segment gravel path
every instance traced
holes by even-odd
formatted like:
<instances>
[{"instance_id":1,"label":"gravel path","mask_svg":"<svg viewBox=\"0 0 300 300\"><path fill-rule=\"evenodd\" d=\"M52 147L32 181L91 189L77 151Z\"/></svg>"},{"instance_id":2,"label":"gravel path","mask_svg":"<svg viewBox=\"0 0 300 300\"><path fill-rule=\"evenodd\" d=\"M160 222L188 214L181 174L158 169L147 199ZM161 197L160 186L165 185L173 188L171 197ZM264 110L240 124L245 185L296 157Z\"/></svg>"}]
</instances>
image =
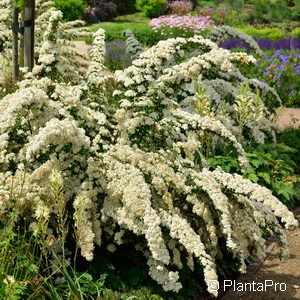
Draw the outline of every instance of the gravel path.
<instances>
[{"instance_id":1,"label":"gravel path","mask_svg":"<svg viewBox=\"0 0 300 300\"><path fill-rule=\"evenodd\" d=\"M87 42L84 41L75 41L73 42L75 46L75 47L77 50L79 52L88 56L89 56L89 50L91 46L85 43ZM81 57L76 57L77 60L82 63L87 63L89 62Z\"/></svg>"},{"instance_id":2,"label":"gravel path","mask_svg":"<svg viewBox=\"0 0 300 300\"><path fill-rule=\"evenodd\" d=\"M277 124L282 128L290 126L297 127L299 127L300 125L300 108L284 108L278 110L278 115Z\"/></svg>"}]
</instances>

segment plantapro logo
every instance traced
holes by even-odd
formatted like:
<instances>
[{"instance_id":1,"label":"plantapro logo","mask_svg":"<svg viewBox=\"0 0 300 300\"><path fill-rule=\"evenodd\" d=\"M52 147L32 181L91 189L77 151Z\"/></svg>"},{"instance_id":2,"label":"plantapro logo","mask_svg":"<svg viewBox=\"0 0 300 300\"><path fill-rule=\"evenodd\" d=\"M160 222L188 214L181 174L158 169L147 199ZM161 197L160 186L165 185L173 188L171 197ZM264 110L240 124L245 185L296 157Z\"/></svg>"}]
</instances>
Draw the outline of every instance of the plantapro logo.
<instances>
[{"instance_id":1,"label":"plantapro logo","mask_svg":"<svg viewBox=\"0 0 300 300\"><path fill-rule=\"evenodd\" d=\"M208 286L208 291L218 291L219 289L219 281L217 280L210 280Z\"/></svg>"},{"instance_id":2,"label":"plantapro logo","mask_svg":"<svg viewBox=\"0 0 300 300\"><path fill-rule=\"evenodd\" d=\"M269 290L277 291L280 292L284 292L288 289L286 283L279 283L275 282L272 280L265 280L262 282L236 282L236 280L224 280L223 283L222 287L223 291L227 290L227 289L232 287L233 291L240 292L265 292ZM212 292L214 291L218 291L220 289L220 285L218 281L216 280L210 280L208 286L208 290Z\"/></svg>"}]
</instances>

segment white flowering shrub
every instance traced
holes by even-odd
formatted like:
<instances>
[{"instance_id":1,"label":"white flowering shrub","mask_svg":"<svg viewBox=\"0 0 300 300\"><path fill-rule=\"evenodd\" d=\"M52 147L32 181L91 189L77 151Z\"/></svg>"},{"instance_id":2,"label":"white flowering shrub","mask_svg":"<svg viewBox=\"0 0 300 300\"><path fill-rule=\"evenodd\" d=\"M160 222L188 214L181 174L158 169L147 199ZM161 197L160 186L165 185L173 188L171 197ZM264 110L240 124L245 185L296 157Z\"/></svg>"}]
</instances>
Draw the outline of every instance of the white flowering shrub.
<instances>
[{"instance_id":1,"label":"white flowering shrub","mask_svg":"<svg viewBox=\"0 0 300 300\"><path fill-rule=\"evenodd\" d=\"M86 65L79 61L76 57L88 58L83 54L75 49L75 45L71 42L78 37L87 37L91 36L91 31L86 28L77 28L75 27L84 25L83 21L62 22L62 13L55 9L52 1L36 0L35 38L35 57L36 65L32 72L36 76L46 76L52 79L63 81L77 81L82 80L83 70ZM11 32L12 12L13 1L6 1L0 2L0 61L6 62L0 66L0 87L4 82L1 78L6 78L7 69L6 64L10 65L11 59Z\"/></svg>"},{"instance_id":2,"label":"white flowering shrub","mask_svg":"<svg viewBox=\"0 0 300 300\"><path fill-rule=\"evenodd\" d=\"M79 83L66 83L46 75L58 66L45 63L46 78L33 74L19 84L19 89L14 93L6 96L0 102L0 218L4 218L11 206L15 204L21 217L25 217L33 224L39 220L52 220L46 224L56 233L55 223L51 218L56 212L53 200L49 195L49 177L53 169L59 169L64 186L64 196L73 218L77 241L82 256L91 261L95 254L95 245L101 246L104 237L110 251L114 251L118 245L131 243L146 257L149 268L149 275L167 291L179 292L181 285L178 270L184 267L193 269L196 264L202 266L205 283L218 279L217 262L223 253L222 247L239 262L239 270L245 273L247 260L254 258L263 259L265 251L265 240L261 228L278 237L283 247L283 255L288 256L287 247L281 224L287 228L295 228L298 224L292 213L267 189L244 179L241 175L206 169L194 159L202 147L203 134L209 133L232 145L236 151L242 171L247 168L247 162L243 148L233 133L210 113L202 117L195 104L197 90L195 84L199 77L210 79L209 74L238 72L234 62L251 63L253 58L243 53L232 53L219 47L211 41L198 36L187 39L180 38L164 41L142 53L129 68L108 76L103 65L104 47L104 32L100 29L96 34L91 56L92 60L85 79ZM236 111L244 112L245 97L249 97L249 88L243 88L235 103ZM55 28L60 13L52 13L44 37L55 35ZM17 201L10 193L11 175L19 191ZM196 47L200 54L188 59L185 53ZM260 115L262 109L259 102L253 113ZM51 49L45 46L45 56ZM215 297L218 292L209 290ZM139 239L129 238L127 233Z\"/></svg>"},{"instance_id":3,"label":"white flowering shrub","mask_svg":"<svg viewBox=\"0 0 300 300\"><path fill-rule=\"evenodd\" d=\"M125 96L135 98L144 95L158 98L165 103L180 107L184 110L192 113L196 111L195 107L203 105L199 93L199 85L203 86L200 93L205 94L213 116L220 120L226 127L238 137L240 142L246 143L246 137L263 143L266 138L274 137L275 125L269 121L270 114L274 112L273 108L281 105L281 100L274 90L258 80L246 78L233 62L247 64L255 62L254 58L243 53L233 53L219 47L210 40L198 36L186 39L180 38L161 41L155 46L142 53L137 60L133 61L132 66L122 71L117 71L117 77L125 89ZM252 117L245 122L240 122L242 110L236 108L241 106L241 100L248 104L243 107L243 113ZM241 98L241 90L246 84L248 87ZM265 102L265 98L271 98L270 102ZM252 113L259 110L259 115ZM204 116L203 109L200 115Z\"/></svg>"},{"instance_id":4,"label":"white flowering shrub","mask_svg":"<svg viewBox=\"0 0 300 300\"><path fill-rule=\"evenodd\" d=\"M126 52L131 56L132 60L138 58L140 53L143 52L143 48L139 41L136 39L134 33L130 30L126 30L123 32L123 36L127 37L126 42Z\"/></svg>"}]
</instances>

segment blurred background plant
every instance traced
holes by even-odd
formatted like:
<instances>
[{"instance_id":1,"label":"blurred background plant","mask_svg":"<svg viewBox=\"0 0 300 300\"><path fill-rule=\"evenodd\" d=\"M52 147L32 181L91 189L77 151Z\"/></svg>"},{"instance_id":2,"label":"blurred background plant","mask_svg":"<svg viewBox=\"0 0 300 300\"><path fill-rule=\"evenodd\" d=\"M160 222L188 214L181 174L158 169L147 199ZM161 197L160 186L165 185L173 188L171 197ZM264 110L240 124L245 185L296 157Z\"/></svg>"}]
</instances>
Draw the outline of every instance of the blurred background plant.
<instances>
[{"instance_id":1,"label":"blurred background plant","mask_svg":"<svg viewBox=\"0 0 300 300\"><path fill-rule=\"evenodd\" d=\"M136 8L141 11L144 12L147 17L152 18L157 17L162 14L164 13L167 8L167 0L136 0Z\"/></svg>"},{"instance_id":2,"label":"blurred background plant","mask_svg":"<svg viewBox=\"0 0 300 300\"><path fill-rule=\"evenodd\" d=\"M81 18L84 12L84 11L87 7L87 5L84 0L66 0L68 1L62 0L54 0L55 6L58 10L62 11L64 20L69 21L71 21L76 20Z\"/></svg>"},{"instance_id":3,"label":"blurred background plant","mask_svg":"<svg viewBox=\"0 0 300 300\"><path fill-rule=\"evenodd\" d=\"M111 20L119 15L123 15L132 13L136 12L135 0L88 0L87 3L89 7L85 10L83 14L83 18L86 22L91 24L96 23L103 22Z\"/></svg>"},{"instance_id":4,"label":"blurred background plant","mask_svg":"<svg viewBox=\"0 0 300 300\"><path fill-rule=\"evenodd\" d=\"M193 8L193 4L192 2L188 0L184 0L180 1L176 0L178 1L169 1L168 6L167 4L168 12L169 14L174 15L185 15L191 12Z\"/></svg>"}]
</instances>

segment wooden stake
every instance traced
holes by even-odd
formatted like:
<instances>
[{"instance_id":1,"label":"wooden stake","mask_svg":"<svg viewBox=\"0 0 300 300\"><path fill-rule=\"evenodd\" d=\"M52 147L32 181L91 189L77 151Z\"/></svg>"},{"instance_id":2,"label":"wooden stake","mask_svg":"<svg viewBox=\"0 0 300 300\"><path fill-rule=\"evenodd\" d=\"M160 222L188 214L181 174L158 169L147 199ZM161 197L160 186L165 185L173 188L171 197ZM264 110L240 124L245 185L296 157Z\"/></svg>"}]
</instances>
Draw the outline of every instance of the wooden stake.
<instances>
[{"instance_id":1,"label":"wooden stake","mask_svg":"<svg viewBox=\"0 0 300 300\"><path fill-rule=\"evenodd\" d=\"M21 29L20 27L21 35L19 37L19 66L23 68L24 66L24 27L22 27ZM21 20L24 20L24 7L22 7L21 12Z\"/></svg>"},{"instance_id":2,"label":"wooden stake","mask_svg":"<svg viewBox=\"0 0 300 300\"><path fill-rule=\"evenodd\" d=\"M13 80L18 80L19 74L19 63L18 61L19 57L18 48L18 44L19 38L18 40L19 27L19 23L18 19L19 15L19 9L16 7L13 8L12 29L12 70Z\"/></svg>"},{"instance_id":3,"label":"wooden stake","mask_svg":"<svg viewBox=\"0 0 300 300\"><path fill-rule=\"evenodd\" d=\"M24 67L27 67L29 72L31 72L34 64L34 30L35 4L35 0L24 0Z\"/></svg>"}]
</instances>

